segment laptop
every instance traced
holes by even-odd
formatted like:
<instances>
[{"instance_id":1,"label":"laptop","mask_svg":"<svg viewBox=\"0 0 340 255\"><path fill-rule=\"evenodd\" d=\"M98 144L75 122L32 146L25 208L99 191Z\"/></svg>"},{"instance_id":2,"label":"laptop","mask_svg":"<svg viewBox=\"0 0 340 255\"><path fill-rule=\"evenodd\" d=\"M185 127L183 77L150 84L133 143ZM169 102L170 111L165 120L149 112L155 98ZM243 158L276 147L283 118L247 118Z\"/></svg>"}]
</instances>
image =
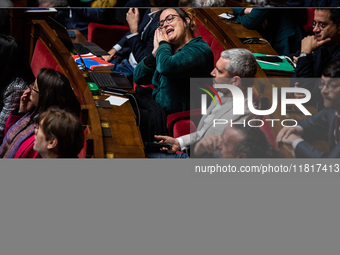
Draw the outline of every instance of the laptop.
<instances>
[{"instance_id":1,"label":"laptop","mask_svg":"<svg viewBox=\"0 0 340 255\"><path fill-rule=\"evenodd\" d=\"M80 43L74 43L72 42L69 34L66 27L65 27L57 21L51 17L49 17L51 24L52 27L56 32L60 40L62 41L69 51L75 54L79 53L82 54L86 54L91 53L99 57L103 56L104 55L109 55L109 53L98 46L97 44L88 42ZM74 52L76 48L77 52Z\"/></svg>"},{"instance_id":2,"label":"laptop","mask_svg":"<svg viewBox=\"0 0 340 255\"><path fill-rule=\"evenodd\" d=\"M132 89L132 86L129 81L125 74L121 73L115 73L109 72L111 73L103 72L95 72L88 70L81 55L82 54L76 54L78 55L83 67L85 72L86 72L87 76L92 82L96 83L97 86L102 89L106 89L110 88L117 89Z\"/></svg>"},{"instance_id":3,"label":"laptop","mask_svg":"<svg viewBox=\"0 0 340 255\"><path fill-rule=\"evenodd\" d=\"M109 88L120 89L132 89L132 86L126 76L122 73L113 73L93 72L88 70L81 56L83 54L81 50L76 46L77 44L72 42L66 28L59 23L55 20L53 18L49 17L53 23L53 27L55 30L58 36L64 44L68 50L74 54L78 55L82 63L84 70L91 81L95 83L100 88L105 89ZM92 46L96 44L90 43L79 43L84 46L88 45ZM106 53L102 55L108 55L108 53L103 50ZM91 50L96 47L90 47ZM93 51L90 51L95 55ZM98 45L97 47L101 49Z\"/></svg>"}]
</instances>

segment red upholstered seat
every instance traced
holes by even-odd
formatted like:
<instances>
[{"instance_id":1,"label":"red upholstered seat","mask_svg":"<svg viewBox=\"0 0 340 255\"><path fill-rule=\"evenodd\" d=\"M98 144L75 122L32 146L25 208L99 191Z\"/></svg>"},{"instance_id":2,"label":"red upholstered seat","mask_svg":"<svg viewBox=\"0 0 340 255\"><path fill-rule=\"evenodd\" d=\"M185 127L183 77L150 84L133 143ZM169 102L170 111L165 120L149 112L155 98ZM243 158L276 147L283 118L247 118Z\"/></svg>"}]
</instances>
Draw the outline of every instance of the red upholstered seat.
<instances>
[{"instance_id":1,"label":"red upholstered seat","mask_svg":"<svg viewBox=\"0 0 340 255\"><path fill-rule=\"evenodd\" d=\"M54 58L45 46L39 39L36 44L31 62L31 68L34 75L36 78L38 71L42 68L50 68L60 72L63 73L63 72L58 64Z\"/></svg>"},{"instance_id":2,"label":"red upholstered seat","mask_svg":"<svg viewBox=\"0 0 340 255\"><path fill-rule=\"evenodd\" d=\"M79 158L86 158L87 144L86 137L88 133L88 129L86 127L84 130L84 145L81 151L79 152L78 157Z\"/></svg>"},{"instance_id":3,"label":"red upholstered seat","mask_svg":"<svg viewBox=\"0 0 340 255\"><path fill-rule=\"evenodd\" d=\"M155 86L151 84L147 85L138 85L137 83L133 82L133 89L136 90L136 87L139 86L145 87L149 87L153 89L154 87Z\"/></svg>"},{"instance_id":4,"label":"red upholstered seat","mask_svg":"<svg viewBox=\"0 0 340 255\"><path fill-rule=\"evenodd\" d=\"M97 23L89 23L88 30L88 41L91 42L95 43L105 50L108 51L117 43L118 43L129 30L129 26L127 25L108 25Z\"/></svg>"},{"instance_id":5,"label":"red upholstered seat","mask_svg":"<svg viewBox=\"0 0 340 255\"><path fill-rule=\"evenodd\" d=\"M209 46L210 46L214 38L208 30L203 26L201 24L196 18L195 21L196 25L195 36L201 36L203 40L207 42Z\"/></svg>"},{"instance_id":6,"label":"red upholstered seat","mask_svg":"<svg viewBox=\"0 0 340 255\"><path fill-rule=\"evenodd\" d=\"M213 51L214 59L214 63L216 66L216 63L220 57L221 56L221 52L225 50L224 49L218 41L214 38L210 46Z\"/></svg>"},{"instance_id":7,"label":"red upholstered seat","mask_svg":"<svg viewBox=\"0 0 340 255\"><path fill-rule=\"evenodd\" d=\"M201 24L198 20L195 19L195 22L197 26L195 32L195 36L201 36L204 41L206 41L212 50L214 55L214 63L215 65L217 61L220 57L221 52L224 50L224 49L221 44L217 41L209 31L203 26Z\"/></svg>"},{"instance_id":8,"label":"red upholstered seat","mask_svg":"<svg viewBox=\"0 0 340 255\"><path fill-rule=\"evenodd\" d=\"M314 13L315 9L313 8L309 8L305 9L301 9L301 14L302 24L304 29L307 33L308 34L312 34L313 32L312 22L314 21Z\"/></svg>"},{"instance_id":9,"label":"red upholstered seat","mask_svg":"<svg viewBox=\"0 0 340 255\"><path fill-rule=\"evenodd\" d=\"M189 119L183 119L185 120L181 120L175 123L173 127L173 135L171 135L175 138L185 135L189 134L196 131L197 130L195 125L194 122Z\"/></svg>"},{"instance_id":10,"label":"red upholstered seat","mask_svg":"<svg viewBox=\"0 0 340 255\"><path fill-rule=\"evenodd\" d=\"M173 137L177 137L191 133L196 131L196 126L199 121L201 117L201 109L193 109L195 110L191 110L180 112L174 113L167 116L167 126L168 134Z\"/></svg>"}]
</instances>

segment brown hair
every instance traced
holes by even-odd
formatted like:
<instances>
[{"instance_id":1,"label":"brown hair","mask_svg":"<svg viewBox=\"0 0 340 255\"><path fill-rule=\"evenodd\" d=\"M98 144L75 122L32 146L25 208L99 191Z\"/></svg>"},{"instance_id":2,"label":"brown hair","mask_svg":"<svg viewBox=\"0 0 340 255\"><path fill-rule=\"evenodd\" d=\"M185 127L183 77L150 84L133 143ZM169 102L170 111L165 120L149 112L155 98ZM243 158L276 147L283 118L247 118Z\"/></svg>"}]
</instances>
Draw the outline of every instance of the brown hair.
<instances>
[{"instance_id":1,"label":"brown hair","mask_svg":"<svg viewBox=\"0 0 340 255\"><path fill-rule=\"evenodd\" d=\"M84 143L84 134L82 125L79 119L71 113L64 110L57 108L53 107L40 114L35 120L35 122L40 124L40 127L45 136L47 141L51 140L52 138L56 138L58 141L57 149L58 151L58 156L61 158L76 158L79 153L83 147Z\"/></svg>"}]
</instances>

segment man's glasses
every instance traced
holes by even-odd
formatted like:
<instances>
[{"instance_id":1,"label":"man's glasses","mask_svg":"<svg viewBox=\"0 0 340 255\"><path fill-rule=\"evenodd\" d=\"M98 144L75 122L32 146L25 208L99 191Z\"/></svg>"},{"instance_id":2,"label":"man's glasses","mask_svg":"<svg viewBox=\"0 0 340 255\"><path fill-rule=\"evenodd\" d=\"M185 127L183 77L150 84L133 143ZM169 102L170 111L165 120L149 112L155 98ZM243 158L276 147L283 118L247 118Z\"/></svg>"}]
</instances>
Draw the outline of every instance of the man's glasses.
<instances>
[{"instance_id":1,"label":"man's glasses","mask_svg":"<svg viewBox=\"0 0 340 255\"><path fill-rule=\"evenodd\" d=\"M325 86L326 88L328 91L328 92L332 92L334 90L338 87L340 86L339 82L336 82L335 80L331 80L327 82L323 81L321 81L319 85L319 89L322 90Z\"/></svg>"},{"instance_id":2,"label":"man's glasses","mask_svg":"<svg viewBox=\"0 0 340 255\"><path fill-rule=\"evenodd\" d=\"M165 22L169 23L168 24L172 23L175 17L176 16L180 17L178 16L180 15L170 14L163 20L159 21L158 26L158 27L162 29L164 25Z\"/></svg>"},{"instance_id":3,"label":"man's glasses","mask_svg":"<svg viewBox=\"0 0 340 255\"><path fill-rule=\"evenodd\" d=\"M328 23L323 22L319 22L313 21L312 24L313 29L314 28L318 26L320 29L323 29L328 26Z\"/></svg>"},{"instance_id":4,"label":"man's glasses","mask_svg":"<svg viewBox=\"0 0 340 255\"><path fill-rule=\"evenodd\" d=\"M30 84L29 86L31 90L32 90L39 94L39 91L38 90L34 88L34 84Z\"/></svg>"}]
</instances>

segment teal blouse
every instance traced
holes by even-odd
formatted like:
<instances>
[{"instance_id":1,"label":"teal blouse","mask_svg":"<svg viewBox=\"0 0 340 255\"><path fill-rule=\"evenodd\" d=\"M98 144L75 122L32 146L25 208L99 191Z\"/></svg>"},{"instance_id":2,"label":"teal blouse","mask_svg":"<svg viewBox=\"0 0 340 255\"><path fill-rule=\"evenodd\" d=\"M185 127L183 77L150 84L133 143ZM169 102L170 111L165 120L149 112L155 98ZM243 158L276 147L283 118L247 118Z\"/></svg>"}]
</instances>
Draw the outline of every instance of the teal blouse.
<instances>
[{"instance_id":1,"label":"teal blouse","mask_svg":"<svg viewBox=\"0 0 340 255\"><path fill-rule=\"evenodd\" d=\"M173 55L170 43L161 43L156 53L156 68L147 67L144 62L145 58L138 64L134 70L133 79L138 84L148 84L152 83L154 86L153 95L155 99L165 110L167 114L188 110L190 109L190 78L210 77L210 72L213 70L214 64L213 52L206 42L202 40L202 37L195 37L181 48Z\"/></svg>"}]
</instances>

